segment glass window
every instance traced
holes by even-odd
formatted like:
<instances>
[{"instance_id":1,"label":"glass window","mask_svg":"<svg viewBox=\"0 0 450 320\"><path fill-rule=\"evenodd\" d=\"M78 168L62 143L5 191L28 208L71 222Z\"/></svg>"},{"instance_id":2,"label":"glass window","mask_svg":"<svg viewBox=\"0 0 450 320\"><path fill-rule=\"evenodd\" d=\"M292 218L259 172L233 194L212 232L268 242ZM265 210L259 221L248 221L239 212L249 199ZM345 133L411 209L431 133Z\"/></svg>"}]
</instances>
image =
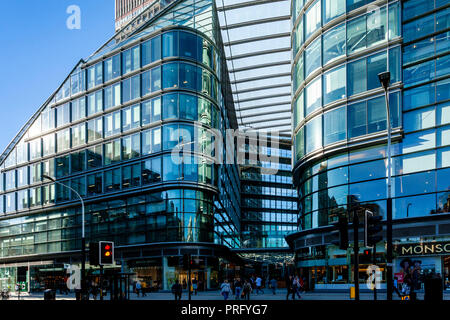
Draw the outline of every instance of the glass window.
<instances>
[{"instance_id":1,"label":"glass window","mask_svg":"<svg viewBox=\"0 0 450 320\"><path fill-rule=\"evenodd\" d=\"M73 100L72 103L71 113L72 117L72 121L76 121L81 119L85 117L86 115L86 101L84 97L81 98L76 100Z\"/></svg>"},{"instance_id":2,"label":"glass window","mask_svg":"<svg viewBox=\"0 0 450 320\"><path fill-rule=\"evenodd\" d=\"M346 1L344 0L324 0L323 3L324 6L323 11L323 16L324 24L325 24L335 18L345 13L346 11Z\"/></svg>"},{"instance_id":3,"label":"glass window","mask_svg":"<svg viewBox=\"0 0 450 320\"><path fill-rule=\"evenodd\" d=\"M180 56L190 58L197 60L198 51L197 44L197 36L191 33L179 31L180 49Z\"/></svg>"},{"instance_id":4,"label":"glass window","mask_svg":"<svg viewBox=\"0 0 450 320\"><path fill-rule=\"evenodd\" d=\"M104 175L105 183L105 192L111 192L115 191L120 190L121 182L121 168L105 171L105 177Z\"/></svg>"},{"instance_id":5,"label":"glass window","mask_svg":"<svg viewBox=\"0 0 450 320\"><path fill-rule=\"evenodd\" d=\"M89 143L97 140L102 138L103 136L103 121L101 117L99 118L93 119L87 122L88 137L88 141Z\"/></svg>"},{"instance_id":6,"label":"glass window","mask_svg":"<svg viewBox=\"0 0 450 320\"><path fill-rule=\"evenodd\" d=\"M92 174L87 176L87 195L90 196L98 195L102 193L102 184L103 180L102 177L102 173L98 173L96 174Z\"/></svg>"},{"instance_id":7,"label":"glass window","mask_svg":"<svg viewBox=\"0 0 450 320\"><path fill-rule=\"evenodd\" d=\"M386 197L386 182L384 178L380 180L370 181L366 182L351 184L349 190L349 194L353 195L357 201L363 202L368 201L380 200Z\"/></svg>"},{"instance_id":8,"label":"glass window","mask_svg":"<svg viewBox=\"0 0 450 320\"><path fill-rule=\"evenodd\" d=\"M381 9L377 7L374 11L367 13L367 37L366 35L367 42L367 47L370 47L386 40L387 38L387 22L386 7L381 8Z\"/></svg>"},{"instance_id":9,"label":"glass window","mask_svg":"<svg viewBox=\"0 0 450 320\"><path fill-rule=\"evenodd\" d=\"M400 36L400 2L396 2L390 5L389 6L389 15L388 19L389 19L388 23L389 27L389 40L393 39L399 36Z\"/></svg>"},{"instance_id":10,"label":"glass window","mask_svg":"<svg viewBox=\"0 0 450 320\"><path fill-rule=\"evenodd\" d=\"M157 152L161 151L161 128L156 128L152 130L152 152Z\"/></svg>"},{"instance_id":11,"label":"glass window","mask_svg":"<svg viewBox=\"0 0 450 320\"><path fill-rule=\"evenodd\" d=\"M297 98L294 105L294 129L297 128L297 127L304 118L304 102L303 91L301 91L299 96Z\"/></svg>"},{"instance_id":12,"label":"glass window","mask_svg":"<svg viewBox=\"0 0 450 320\"><path fill-rule=\"evenodd\" d=\"M149 40L147 41L142 43L141 47L142 57L142 66L145 66L151 63L152 62L152 58L151 56L152 52L151 47L151 40Z\"/></svg>"},{"instance_id":13,"label":"glass window","mask_svg":"<svg viewBox=\"0 0 450 320\"><path fill-rule=\"evenodd\" d=\"M90 116L96 113L103 111L103 94L102 90L96 91L98 92L93 93L88 96L88 116Z\"/></svg>"},{"instance_id":14,"label":"glass window","mask_svg":"<svg viewBox=\"0 0 450 320\"><path fill-rule=\"evenodd\" d=\"M105 137L108 137L113 135L118 134L121 132L121 120L120 111L118 111L113 113L109 114L104 117L105 127Z\"/></svg>"},{"instance_id":15,"label":"glass window","mask_svg":"<svg viewBox=\"0 0 450 320\"><path fill-rule=\"evenodd\" d=\"M180 165L177 164L173 162L172 157L171 155L165 155L163 158L163 181L171 181L178 180L180 177Z\"/></svg>"},{"instance_id":16,"label":"glass window","mask_svg":"<svg viewBox=\"0 0 450 320\"><path fill-rule=\"evenodd\" d=\"M57 152L61 152L66 150L70 148L70 129L66 129L56 133L57 137Z\"/></svg>"},{"instance_id":17,"label":"glass window","mask_svg":"<svg viewBox=\"0 0 450 320\"><path fill-rule=\"evenodd\" d=\"M133 105L135 106L128 107L124 109L122 109L122 132L123 132L140 127L140 106L138 105Z\"/></svg>"},{"instance_id":18,"label":"glass window","mask_svg":"<svg viewBox=\"0 0 450 320\"><path fill-rule=\"evenodd\" d=\"M142 96L144 96L151 93L151 72L150 70L140 74L142 75L141 78L142 83L141 84L142 92Z\"/></svg>"},{"instance_id":19,"label":"glass window","mask_svg":"<svg viewBox=\"0 0 450 320\"><path fill-rule=\"evenodd\" d=\"M120 105L121 101L121 87L120 83L116 84L106 88L104 91L105 99L105 110Z\"/></svg>"},{"instance_id":20,"label":"glass window","mask_svg":"<svg viewBox=\"0 0 450 320\"><path fill-rule=\"evenodd\" d=\"M439 102L450 99L450 79L445 79L447 80L443 80L436 83L436 101ZM449 58L450 56L450 55L448 56Z\"/></svg>"},{"instance_id":21,"label":"glass window","mask_svg":"<svg viewBox=\"0 0 450 320\"><path fill-rule=\"evenodd\" d=\"M323 35L323 65L338 58L345 55L346 51L345 30L345 24L342 24L336 27L335 27L327 32Z\"/></svg>"},{"instance_id":22,"label":"glass window","mask_svg":"<svg viewBox=\"0 0 450 320\"><path fill-rule=\"evenodd\" d=\"M6 213L10 213L16 210L16 193L9 193L5 195L5 211Z\"/></svg>"},{"instance_id":23,"label":"glass window","mask_svg":"<svg viewBox=\"0 0 450 320\"><path fill-rule=\"evenodd\" d=\"M88 79L87 81L88 89L90 89L98 85L102 84L103 80L103 66L101 61L94 66L90 67L87 71Z\"/></svg>"},{"instance_id":24,"label":"glass window","mask_svg":"<svg viewBox=\"0 0 450 320\"><path fill-rule=\"evenodd\" d=\"M406 133L409 132L424 129L430 128L435 126L435 110L434 106L429 108L421 109L405 113L404 114L404 129Z\"/></svg>"},{"instance_id":25,"label":"glass window","mask_svg":"<svg viewBox=\"0 0 450 320\"><path fill-rule=\"evenodd\" d=\"M71 187L82 197L86 196L86 177L84 176L77 178L71 180ZM72 194L72 198L73 200L77 200L79 199L75 193L73 191Z\"/></svg>"},{"instance_id":26,"label":"glass window","mask_svg":"<svg viewBox=\"0 0 450 320\"><path fill-rule=\"evenodd\" d=\"M171 88L177 88L178 86L179 80L178 82L179 71L178 73L179 65L176 63L171 63L169 64L165 64L162 69L163 75L163 87L164 89Z\"/></svg>"},{"instance_id":27,"label":"glass window","mask_svg":"<svg viewBox=\"0 0 450 320\"><path fill-rule=\"evenodd\" d=\"M304 80L304 72L303 55L301 55L300 54L299 59L295 65L294 70L294 80L293 78L294 84L293 92L296 92L297 88L301 85Z\"/></svg>"},{"instance_id":28,"label":"glass window","mask_svg":"<svg viewBox=\"0 0 450 320\"><path fill-rule=\"evenodd\" d=\"M450 126L445 126L447 127L442 127L437 129L437 146L446 146L450 145Z\"/></svg>"},{"instance_id":29,"label":"glass window","mask_svg":"<svg viewBox=\"0 0 450 320\"><path fill-rule=\"evenodd\" d=\"M85 151L82 151L80 152L73 153L70 155L71 159L71 169L72 173L74 173L81 172L86 170L86 155Z\"/></svg>"},{"instance_id":30,"label":"glass window","mask_svg":"<svg viewBox=\"0 0 450 320\"><path fill-rule=\"evenodd\" d=\"M153 158L142 162L142 181L143 185L149 184L162 181L161 180L161 158Z\"/></svg>"},{"instance_id":31,"label":"glass window","mask_svg":"<svg viewBox=\"0 0 450 320\"><path fill-rule=\"evenodd\" d=\"M31 184L36 183L41 181L41 163L35 163L37 164L32 164L30 167L30 182Z\"/></svg>"},{"instance_id":32,"label":"glass window","mask_svg":"<svg viewBox=\"0 0 450 320\"><path fill-rule=\"evenodd\" d=\"M144 126L153 122L161 120L161 98L156 98L156 99L145 101L142 105L142 125Z\"/></svg>"},{"instance_id":33,"label":"glass window","mask_svg":"<svg viewBox=\"0 0 450 320\"><path fill-rule=\"evenodd\" d=\"M105 60L104 64L105 72L105 82L109 81L118 77L121 75L120 56L120 54L118 54L114 56L106 60Z\"/></svg>"},{"instance_id":34,"label":"glass window","mask_svg":"<svg viewBox=\"0 0 450 320\"><path fill-rule=\"evenodd\" d=\"M139 133L131 136L125 137L122 140L122 159L125 160L129 160L140 156L140 135Z\"/></svg>"},{"instance_id":35,"label":"glass window","mask_svg":"<svg viewBox=\"0 0 450 320\"><path fill-rule=\"evenodd\" d=\"M305 14L305 22L306 30L305 39L308 39L311 34L319 28L320 28L321 24L321 1L319 0L312 5L308 8Z\"/></svg>"},{"instance_id":36,"label":"glass window","mask_svg":"<svg viewBox=\"0 0 450 320\"><path fill-rule=\"evenodd\" d=\"M197 73L197 67L194 65L184 63L180 63L180 87L182 88L191 89L196 91L198 90L197 83L198 76Z\"/></svg>"},{"instance_id":37,"label":"glass window","mask_svg":"<svg viewBox=\"0 0 450 320\"><path fill-rule=\"evenodd\" d=\"M351 138L367 134L367 118L366 103L364 102L353 104L348 106L348 137Z\"/></svg>"},{"instance_id":38,"label":"glass window","mask_svg":"<svg viewBox=\"0 0 450 320\"><path fill-rule=\"evenodd\" d=\"M177 146L179 142L179 134L178 125L166 125L164 126L163 127L163 134L164 138L163 143L163 150L171 150Z\"/></svg>"},{"instance_id":39,"label":"glass window","mask_svg":"<svg viewBox=\"0 0 450 320\"><path fill-rule=\"evenodd\" d=\"M426 130L428 131L423 131L415 133L405 135L403 142L403 153L408 153L436 147L436 143L435 130Z\"/></svg>"},{"instance_id":40,"label":"glass window","mask_svg":"<svg viewBox=\"0 0 450 320\"><path fill-rule=\"evenodd\" d=\"M428 85L422 86L409 90L403 92L403 109L404 111L416 108L422 106L434 103L435 101L435 88L433 83Z\"/></svg>"},{"instance_id":41,"label":"glass window","mask_svg":"<svg viewBox=\"0 0 450 320\"><path fill-rule=\"evenodd\" d=\"M382 72L387 71L387 55L386 53L383 53L372 56L369 57L367 63L367 90L378 88L381 86L379 81L378 74Z\"/></svg>"},{"instance_id":42,"label":"glass window","mask_svg":"<svg viewBox=\"0 0 450 320\"><path fill-rule=\"evenodd\" d=\"M322 88L321 77L319 77L314 80L307 86L305 90L306 106L306 115L308 115L315 110L321 107Z\"/></svg>"},{"instance_id":43,"label":"glass window","mask_svg":"<svg viewBox=\"0 0 450 320\"><path fill-rule=\"evenodd\" d=\"M365 162L360 164L356 164L349 166L349 172L350 182L357 182L367 180L377 179L378 178L382 178L386 176L386 163L384 159L375 161Z\"/></svg>"},{"instance_id":44,"label":"glass window","mask_svg":"<svg viewBox=\"0 0 450 320\"><path fill-rule=\"evenodd\" d=\"M64 125L70 123L70 104L68 103L65 104L60 106L56 108L57 127L63 126Z\"/></svg>"},{"instance_id":45,"label":"glass window","mask_svg":"<svg viewBox=\"0 0 450 320\"><path fill-rule=\"evenodd\" d=\"M171 57L174 56L178 56L178 34L177 30L172 32L168 32L163 34L162 39L162 44L163 58Z\"/></svg>"},{"instance_id":46,"label":"glass window","mask_svg":"<svg viewBox=\"0 0 450 320\"><path fill-rule=\"evenodd\" d=\"M346 70L345 65L341 67L337 68L324 74L323 87L324 85L324 99L323 104L325 105L334 101L345 98L346 90Z\"/></svg>"},{"instance_id":47,"label":"glass window","mask_svg":"<svg viewBox=\"0 0 450 320\"><path fill-rule=\"evenodd\" d=\"M158 67L151 70L151 88L152 92L157 92L155 91L161 90L161 69L162 68Z\"/></svg>"},{"instance_id":48,"label":"glass window","mask_svg":"<svg viewBox=\"0 0 450 320\"><path fill-rule=\"evenodd\" d=\"M122 188L124 189L132 187L136 187L140 185L141 170L141 165L139 164L134 164L136 165L127 166L122 168Z\"/></svg>"},{"instance_id":49,"label":"glass window","mask_svg":"<svg viewBox=\"0 0 450 320\"><path fill-rule=\"evenodd\" d=\"M347 23L347 47L348 55L359 50L366 48L366 16L364 15L352 20Z\"/></svg>"},{"instance_id":50,"label":"glass window","mask_svg":"<svg viewBox=\"0 0 450 320\"><path fill-rule=\"evenodd\" d=\"M70 156L68 155L60 157L59 157L55 159L56 169L56 178L58 178L69 175L70 171L69 169L70 167Z\"/></svg>"},{"instance_id":51,"label":"glass window","mask_svg":"<svg viewBox=\"0 0 450 320\"><path fill-rule=\"evenodd\" d=\"M324 144L326 145L346 139L346 107L342 107L331 111L324 114Z\"/></svg>"},{"instance_id":52,"label":"glass window","mask_svg":"<svg viewBox=\"0 0 450 320\"><path fill-rule=\"evenodd\" d=\"M394 219L414 217L424 216L436 213L436 194L428 194L430 195L425 195L395 199L393 201L393 217Z\"/></svg>"},{"instance_id":53,"label":"glass window","mask_svg":"<svg viewBox=\"0 0 450 320\"><path fill-rule=\"evenodd\" d=\"M82 145L86 142L86 127L85 123L82 123L82 124L75 126L71 128L72 134L72 147L76 147Z\"/></svg>"},{"instance_id":54,"label":"glass window","mask_svg":"<svg viewBox=\"0 0 450 320\"><path fill-rule=\"evenodd\" d=\"M434 25L435 15L426 15L426 16L403 25L403 33L404 43L409 42L418 38L425 36L434 32ZM402 11L405 12L405 10Z\"/></svg>"},{"instance_id":55,"label":"glass window","mask_svg":"<svg viewBox=\"0 0 450 320\"><path fill-rule=\"evenodd\" d=\"M437 106L437 124L440 125L450 123L450 103L445 103Z\"/></svg>"},{"instance_id":56,"label":"glass window","mask_svg":"<svg viewBox=\"0 0 450 320\"><path fill-rule=\"evenodd\" d=\"M140 68L140 45L135 47L127 50L122 53L122 74L126 74Z\"/></svg>"},{"instance_id":57,"label":"glass window","mask_svg":"<svg viewBox=\"0 0 450 320\"><path fill-rule=\"evenodd\" d=\"M21 210L29 208L28 207L28 190L22 190L17 192L17 210Z\"/></svg>"},{"instance_id":58,"label":"glass window","mask_svg":"<svg viewBox=\"0 0 450 320\"><path fill-rule=\"evenodd\" d=\"M17 168L17 187L22 187L28 184L28 167ZM54 174L50 175L53 176L53 175Z\"/></svg>"},{"instance_id":59,"label":"glass window","mask_svg":"<svg viewBox=\"0 0 450 320\"><path fill-rule=\"evenodd\" d=\"M104 159L105 165L107 165L118 162L120 161L121 153L121 144L120 139L117 139L104 145L105 149L104 150Z\"/></svg>"},{"instance_id":60,"label":"glass window","mask_svg":"<svg viewBox=\"0 0 450 320\"><path fill-rule=\"evenodd\" d=\"M152 58L152 61L156 61L161 59L161 36L158 36L151 39Z\"/></svg>"},{"instance_id":61,"label":"glass window","mask_svg":"<svg viewBox=\"0 0 450 320\"><path fill-rule=\"evenodd\" d=\"M363 92L367 90L367 84L366 63L366 59L362 59L351 63L347 64L347 81L348 95L351 96L355 94Z\"/></svg>"},{"instance_id":62,"label":"glass window","mask_svg":"<svg viewBox=\"0 0 450 320\"><path fill-rule=\"evenodd\" d=\"M133 77L126 79L122 81L122 103L123 103L136 99L140 97L140 84L141 80L140 79L140 75L138 75Z\"/></svg>"},{"instance_id":63,"label":"glass window","mask_svg":"<svg viewBox=\"0 0 450 320\"><path fill-rule=\"evenodd\" d=\"M301 46L304 42L303 34L304 34L303 24L303 20L300 20L299 23L294 31L294 57L299 50Z\"/></svg>"},{"instance_id":64,"label":"glass window","mask_svg":"<svg viewBox=\"0 0 450 320\"><path fill-rule=\"evenodd\" d=\"M401 60L400 62L401 56L401 52L400 47L395 47L397 48L390 49L389 52L389 70L391 74L391 83L393 83L401 81Z\"/></svg>"},{"instance_id":65,"label":"glass window","mask_svg":"<svg viewBox=\"0 0 450 320\"><path fill-rule=\"evenodd\" d=\"M5 172L5 190L10 190L16 188L16 171L14 170L9 171Z\"/></svg>"},{"instance_id":66,"label":"glass window","mask_svg":"<svg viewBox=\"0 0 450 320\"><path fill-rule=\"evenodd\" d=\"M347 0L347 12L351 11L360 7L373 0Z\"/></svg>"},{"instance_id":67,"label":"glass window","mask_svg":"<svg viewBox=\"0 0 450 320\"><path fill-rule=\"evenodd\" d=\"M162 119L164 120L178 118L178 113L179 115L178 108L178 94L168 94L163 96L163 114Z\"/></svg>"},{"instance_id":68,"label":"glass window","mask_svg":"<svg viewBox=\"0 0 450 320\"><path fill-rule=\"evenodd\" d=\"M103 162L102 159L102 146L100 145L101 146L97 146L87 149L87 161L88 169L91 169L101 167Z\"/></svg>"},{"instance_id":69,"label":"glass window","mask_svg":"<svg viewBox=\"0 0 450 320\"><path fill-rule=\"evenodd\" d=\"M180 119L184 119L191 120L195 121L198 120L197 105L198 104L196 96L189 95L185 94L180 94L179 99L180 97L180 106L179 104L180 112Z\"/></svg>"},{"instance_id":70,"label":"glass window","mask_svg":"<svg viewBox=\"0 0 450 320\"><path fill-rule=\"evenodd\" d=\"M38 158L41 157L41 138L39 138L29 142L30 154L30 160L33 160Z\"/></svg>"},{"instance_id":71,"label":"glass window","mask_svg":"<svg viewBox=\"0 0 450 320\"><path fill-rule=\"evenodd\" d=\"M384 97L379 97L374 99L368 100L367 105L368 127L368 133L371 133L386 130L387 125L386 106Z\"/></svg>"},{"instance_id":72,"label":"glass window","mask_svg":"<svg viewBox=\"0 0 450 320\"><path fill-rule=\"evenodd\" d=\"M309 121L306 125L306 153L309 153L321 147L322 147L322 118L323 117L319 116Z\"/></svg>"},{"instance_id":73,"label":"glass window","mask_svg":"<svg viewBox=\"0 0 450 320\"><path fill-rule=\"evenodd\" d=\"M44 157L48 155L55 153L55 136L54 134L50 134L45 136L42 138L43 151L43 155Z\"/></svg>"},{"instance_id":74,"label":"glass window","mask_svg":"<svg viewBox=\"0 0 450 320\"><path fill-rule=\"evenodd\" d=\"M305 74L307 78L314 70L315 70L321 66L321 39L319 36L319 38L315 40L306 48L305 53Z\"/></svg>"}]
</instances>

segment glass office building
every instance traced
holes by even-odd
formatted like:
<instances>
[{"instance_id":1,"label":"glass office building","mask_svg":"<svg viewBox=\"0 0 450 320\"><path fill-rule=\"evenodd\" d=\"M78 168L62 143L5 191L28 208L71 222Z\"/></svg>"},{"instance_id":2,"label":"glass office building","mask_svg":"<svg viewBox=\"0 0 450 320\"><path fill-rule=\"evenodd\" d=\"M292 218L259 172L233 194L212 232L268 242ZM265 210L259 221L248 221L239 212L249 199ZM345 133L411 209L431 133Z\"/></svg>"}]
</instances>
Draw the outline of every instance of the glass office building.
<instances>
[{"instance_id":1,"label":"glass office building","mask_svg":"<svg viewBox=\"0 0 450 320\"><path fill-rule=\"evenodd\" d=\"M351 249L345 251L332 244L334 227L329 225L348 213L348 200L356 202L360 207L386 218L387 180L387 115L384 93L377 76L380 72L389 71L392 76L388 94L392 129L392 186L393 208L394 273L401 271L400 263L406 259L422 264L422 273L439 273L448 284L449 274L449 252L450 234L449 213L450 189L450 3L446 0L369 1L365 0L293 0L292 5L292 25L293 61L292 68L293 90L292 102L294 183L298 191L299 211L298 232L288 235L287 240L296 253L296 266L299 272L306 276L310 287L321 288L347 288L353 280ZM383 284L385 288L385 241L377 244L377 264L381 268ZM361 256L360 282L365 282L367 266L372 263Z\"/></svg>"},{"instance_id":2,"label":"glass office building","mask_svg":"<svg viewBox=\"0 0 450 320\"><path fill-rule=\"evenodd\" d=\"M209 0L189 0L185 1L162 1L145 10L146 22L136 27L124 28L86 60L81 60L56 91L26 124L1 156L0 203L0 286L14 288L15 282L22 282L24 291L60 286L68 264L80 265L81 231L81 208L77 193L84 199L86 214L86 241L115 241L115 263L107 272L121 271L134 273L149 286L168 289L177 277L183 281L188 277L179 260L185 252L197 257L198 266L192 271L204 289L216 287L222 271L231 263L238 265L243 261L230 250L240 246L240 199L238 165L216 163L210 150L215 138L212 128L224 133L226 129L237 128L237 124L214 2ZM179 162L174 161L171 152L179 144L189 151L183 154ZM94 268L87 264L89 275L95 274ZM56 179L55 184L44 176Z\"/></svg>"}]
</instances>

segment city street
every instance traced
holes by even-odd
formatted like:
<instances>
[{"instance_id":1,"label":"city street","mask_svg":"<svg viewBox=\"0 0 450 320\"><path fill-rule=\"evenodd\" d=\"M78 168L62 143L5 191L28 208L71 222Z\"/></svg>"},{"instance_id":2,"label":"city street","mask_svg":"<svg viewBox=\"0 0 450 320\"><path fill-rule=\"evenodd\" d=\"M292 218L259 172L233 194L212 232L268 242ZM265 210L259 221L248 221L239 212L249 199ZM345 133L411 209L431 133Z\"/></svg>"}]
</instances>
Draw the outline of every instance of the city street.
<instances>
[{"instance_id":1,"label":"city street","mask_svg":"<svg viewBox=\"0 0 450 320\"><path fill-rule=\"evenodd\" d=\"M339 292L308 292L301 294L303 300L311 301L318 300L350 300L349 293ZM149 293L144 297L139 297L134 293L130 294L131 300L173 300L173 295L169 292L160 292L156 293ZM267 291L263 294L256 295L256 294L251 295L251 300L263 300L267 301L282 300L286 299L286 289L280 289L275 296ZM192 295L192 300L223 300L223 298L218 291L209 291L205 292L199 292L198 295ZM43 300L43 293L36 293L32 294L23 294L20 296L20 300ZM66 295L57 293L56 300L75 300L75 294L73 293ZM360 296L360 300L373 300L373 293L366 292L362 292ZM380 292L382 293L378 293L378 300L386 300L386 293ZM422 291L417 294L417 300L424 300L424 294ZM450 291L448 290L444 294L444 300L450 300ZM182 300L187 300L188 298L187 292L183 292ZM10 300L18 300L17 295L11 295ZM233 295L227 301L235 301ZM394 295L394 300L400 300L397 295ZM105 300L109 300L109 296L105 296ZM93 300L91 295L91 300Z\"/></svg>"}]
</instances>

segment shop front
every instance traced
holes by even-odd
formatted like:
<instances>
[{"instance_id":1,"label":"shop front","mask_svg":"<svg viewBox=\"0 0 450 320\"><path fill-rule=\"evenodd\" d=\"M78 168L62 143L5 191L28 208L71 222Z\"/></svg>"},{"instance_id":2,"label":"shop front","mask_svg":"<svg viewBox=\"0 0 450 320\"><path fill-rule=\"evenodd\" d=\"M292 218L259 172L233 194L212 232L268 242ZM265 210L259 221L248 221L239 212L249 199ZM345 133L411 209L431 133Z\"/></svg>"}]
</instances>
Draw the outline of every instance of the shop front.
<instances>
[{"instance_id":1,"label":"shop front","mask_svg":"<svg viewBox=\"0 0 450 320\"><path fill-rule=\"evenodd\" d=\"M429 277L437 277L442 279L444 289L450 290L449 276L450 258L450 241L423 241L425 242L413 243L399 243L394 246L394 252L395 256L394 263L394 274L398 281L400 288L407 273L413 275L415 289L420 290L424 289L424 280Z\"/></svg>"}]
</instances>

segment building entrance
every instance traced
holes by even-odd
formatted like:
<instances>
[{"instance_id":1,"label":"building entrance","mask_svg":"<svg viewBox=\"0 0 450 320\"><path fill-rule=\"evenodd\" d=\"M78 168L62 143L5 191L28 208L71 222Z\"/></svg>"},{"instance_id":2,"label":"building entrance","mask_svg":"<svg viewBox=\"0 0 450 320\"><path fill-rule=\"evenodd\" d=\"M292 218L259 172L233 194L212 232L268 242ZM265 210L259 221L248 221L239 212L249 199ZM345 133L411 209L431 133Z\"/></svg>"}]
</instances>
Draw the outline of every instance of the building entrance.
<instances>
[{"instance_id":1,"label":"building entrance","mask_svg":"<svg viewBox=\"0 0 450 320\"><path fill-rule=\"evenodd\" d=\"M443 257L443 274L444 286L444 290L450 290L450 256L445 256L447 257Z\"/></svg>"}]
</instances>

